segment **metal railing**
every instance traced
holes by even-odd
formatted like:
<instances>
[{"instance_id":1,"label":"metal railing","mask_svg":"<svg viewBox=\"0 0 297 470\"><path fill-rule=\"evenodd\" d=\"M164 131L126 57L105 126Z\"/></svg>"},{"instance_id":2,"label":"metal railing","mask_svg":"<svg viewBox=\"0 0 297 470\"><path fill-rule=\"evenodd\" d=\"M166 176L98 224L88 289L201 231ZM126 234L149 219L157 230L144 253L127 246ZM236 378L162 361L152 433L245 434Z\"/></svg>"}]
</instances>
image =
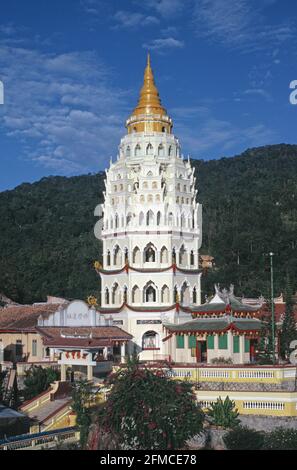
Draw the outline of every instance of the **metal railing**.
<instances>
[{"instance_id":1,"label":"metal railing","mask_svg":"<svg viewBox=\"0 0 297 470\"><path fill-rule=\"evenodd\" d=\"M76 427L71 427L67 428L63 428L52 431L43 432L32 434L27 434L18 436L14 436L4 439L0 440L0 450L16 450L29 448L33 448L37 446L47 445L50 443L56 443L72 439L78 440L78 431Z\"/></svg>"}]
</instances>

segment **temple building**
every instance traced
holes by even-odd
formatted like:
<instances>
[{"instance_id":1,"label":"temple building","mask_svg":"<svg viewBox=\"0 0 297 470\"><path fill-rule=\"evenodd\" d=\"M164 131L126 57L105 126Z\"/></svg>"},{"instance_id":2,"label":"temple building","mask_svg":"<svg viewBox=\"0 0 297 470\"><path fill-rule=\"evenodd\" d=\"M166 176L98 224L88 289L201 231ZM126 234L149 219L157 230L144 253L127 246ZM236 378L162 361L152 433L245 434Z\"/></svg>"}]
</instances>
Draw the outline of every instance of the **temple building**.
<instances>
[{"instance_id":1,"label":"temple building","mask_svg":"<svg viewBox=\"0 0 297 470\"><path fill-rule=\"evenodd\" d=\"M173 123L162 104L155 84L149 56L148 57L138 104L126 122L127 134L121 139L117 161L111 163L106 173L103 213L103 264L95 266L101 278L101 313L113 317L113 324L120 326L134 337L127 354L138 353L141 360L164 359L165 347L163 340L166 335L162 323L179 323L192 319L187 309L189 305L200 306L200 290L199 249L201 242L201 205L197 203L194 170L189 159L184 160L179 141L172 131Z\"/></svg>"},{"instance_id":2,"label":"temple building","mask_svg":"<svg viewBox=\"0 0 297 470\"><path fill-rule=\"evenodd\" d=\"M262 322L258 317L262 307L261 303L252 305L244 304L242 300L234 295L234 288L232 284L229 290L225 289L221 290L216 284L214 297L202 306L189 305L189 311L193 319L181 324L165 324L167 335L164 341L167 353L174 362L185 363L207 363L228 361L234 364L254 363L256 356L257 347L262 327Z\"/></svg>"},{"instance_id":3,"label":"temple building","mask_svg":"<svg viewBox=\"0 0 297 470\"><path fill-rule=\"evenodd\" d=\"M90 381L97 374L111 370L112 366L126 360L125 353L126 345L132 339L131 335L116 326L112 325L112 319L100 314L96 308L80 300L70 302L64 301L60 303L42 303L31 306L14 306L0 310L0 367L9 369L15 366L20 376L34 364L45 366L58 366L61 370L61 381L67 380L66 370L70 369L73 373L78 372L86 376Z\"/></svg>"}]
</instances>

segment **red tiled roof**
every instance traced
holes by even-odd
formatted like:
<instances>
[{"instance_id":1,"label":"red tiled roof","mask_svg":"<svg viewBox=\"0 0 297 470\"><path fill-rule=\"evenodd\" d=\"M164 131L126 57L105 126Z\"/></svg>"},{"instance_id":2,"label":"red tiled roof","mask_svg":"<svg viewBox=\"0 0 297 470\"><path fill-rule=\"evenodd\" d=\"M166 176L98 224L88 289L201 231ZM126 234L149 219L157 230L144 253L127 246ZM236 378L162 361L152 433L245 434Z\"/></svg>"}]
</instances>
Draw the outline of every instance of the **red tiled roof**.
<instances>
[{"instance_id":1,"label":"red tiled roof","mask_svg":"<svg viewBox=\"0 0 297 470\"><path fill-rule=\"evenodd\" d=\"M103 326L101 327L39 327L35 329L42 335L44 345L49 346L67 346L86 347L93 348L91 347L109 346L118 341L125 341L130 340L132 336L120 328L115 326Z\"/></svg>"},{"instance_id":2,"label":"red tiled roof","mask_svg":"<svg viewBox=\"0 0 297 470\"><path fill-rule=\"evenodd\" d=\"M60 304L41 304L39 305L28 305L14 306L0 309L0 329L19 330L30 330L34 329L37 324L38 318L41 315L48 315L55 312L58 308Z\"/></svg>"}]
</instances>

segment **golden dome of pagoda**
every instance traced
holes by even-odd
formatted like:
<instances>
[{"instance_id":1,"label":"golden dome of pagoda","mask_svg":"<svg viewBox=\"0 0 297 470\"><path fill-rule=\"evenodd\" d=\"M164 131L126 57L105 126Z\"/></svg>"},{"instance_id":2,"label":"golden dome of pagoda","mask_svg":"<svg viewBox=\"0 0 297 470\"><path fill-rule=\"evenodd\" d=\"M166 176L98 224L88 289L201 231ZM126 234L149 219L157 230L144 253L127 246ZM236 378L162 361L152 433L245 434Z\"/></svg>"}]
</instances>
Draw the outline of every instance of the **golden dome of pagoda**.
<instances>
[{"instance_id":1,"label":"golden dome of pagoda","mask_svg":"<svg viewBox=\"0 0 297 470\"><path fill-rule=\"evenodd\" d=\"M128 133L137 132L164 132L171 133L172 121L167 114L166 110L162 105L158 90L155 84L154 77L150 62L150 56L148 53L147 58L147 62L144 74L144 81L140 93L138 103L131 115L126 122L126 126L128 130Z\"/></svg>"}]
</instances>

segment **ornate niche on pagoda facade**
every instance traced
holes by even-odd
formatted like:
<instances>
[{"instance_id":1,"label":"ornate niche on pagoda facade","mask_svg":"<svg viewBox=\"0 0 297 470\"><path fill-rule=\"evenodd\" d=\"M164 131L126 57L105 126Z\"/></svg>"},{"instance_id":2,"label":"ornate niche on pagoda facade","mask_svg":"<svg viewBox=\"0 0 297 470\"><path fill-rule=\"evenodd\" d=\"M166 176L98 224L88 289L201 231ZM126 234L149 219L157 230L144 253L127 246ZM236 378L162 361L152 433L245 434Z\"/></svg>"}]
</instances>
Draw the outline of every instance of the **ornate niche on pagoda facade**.
<instances>
[{"instance_id":1,"label":"ornate niche on pagoda facade","mask_svg":"<svg viewBox=\"0 0 297 470\"><path fill-rule=\"evenodd\" d=\"M162 323L164 316L172 321L181 321L190 314L176 309L176 303L188 308L191 304L200 305L199 247L201 242L201 205L196 202L195 175L189 160L184 160L181 153L179 140L172 134L172 122L161 102L155 84L149 60L144 75L144 81L138 104L126 122L128 133L121 139L117 161L111 163L106 173L103 212L103 268L98 270L101 278L101 305L104 312L112 314L114 321L122 323L124 329L133 335L136 349L144 356L143 352L148 349L163 353L163 330ZM149 321L154 327L149 328ZM148 348L148 344L155 347Z\"/></svg>"}]
</instances>

